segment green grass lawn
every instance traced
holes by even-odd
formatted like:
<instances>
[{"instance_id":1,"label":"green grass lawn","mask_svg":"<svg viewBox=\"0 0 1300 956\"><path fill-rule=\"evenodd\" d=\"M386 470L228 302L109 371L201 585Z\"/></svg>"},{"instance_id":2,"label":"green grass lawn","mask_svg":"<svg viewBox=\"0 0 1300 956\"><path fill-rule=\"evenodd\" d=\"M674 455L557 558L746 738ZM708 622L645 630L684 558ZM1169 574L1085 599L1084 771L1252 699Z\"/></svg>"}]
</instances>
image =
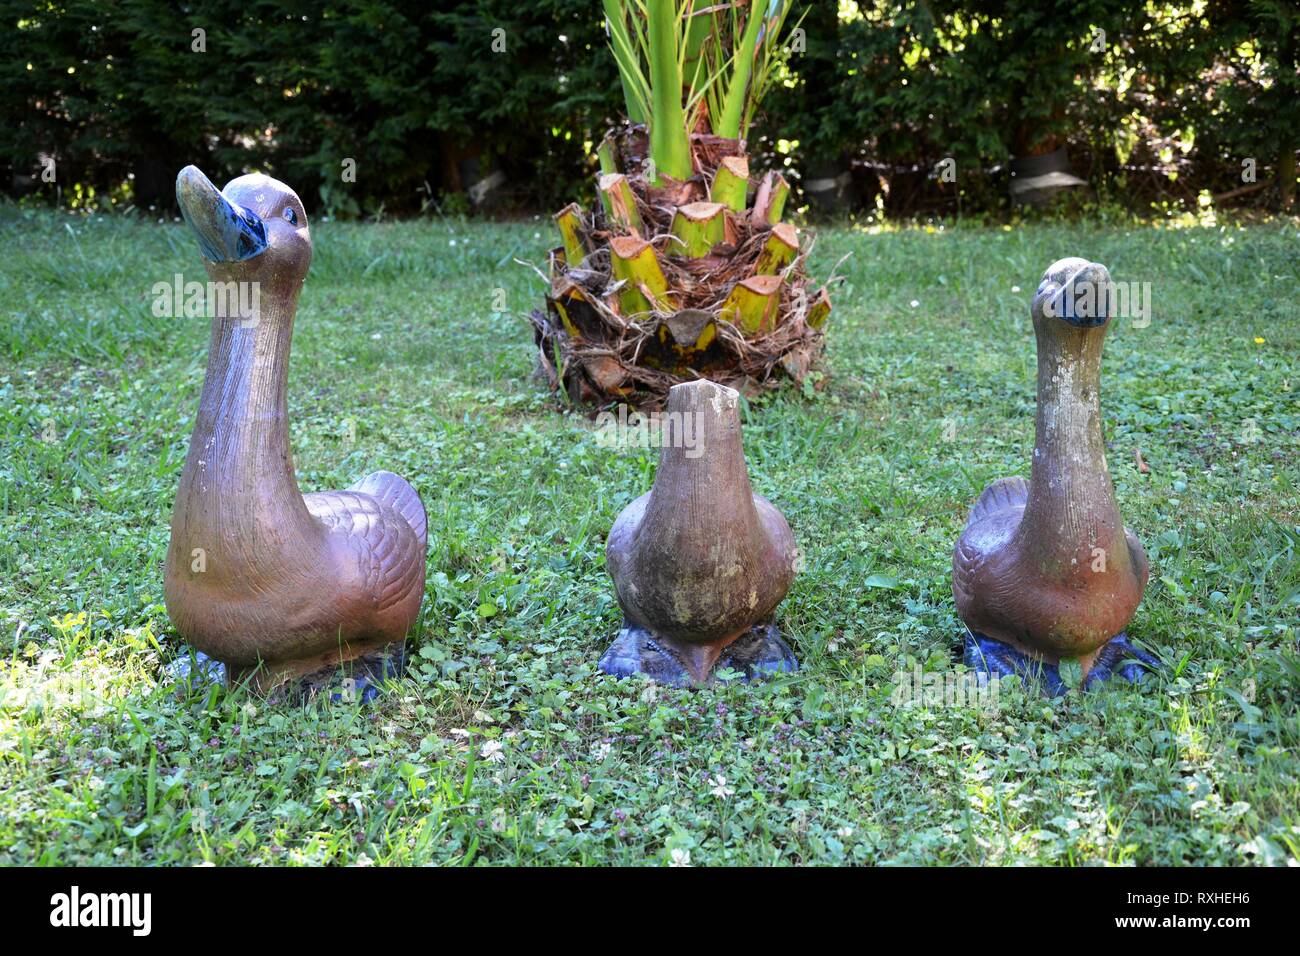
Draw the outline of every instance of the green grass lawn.
<instances>
[{"instance_id":1,"label":"green grass lawn","mask_svg":"<svg viewBox=\"0 0 1300 956\"><path fill-rule=\"evenodd\" d=\"M811 268L822 278L846 252L820 387L747 406L744 438L754 487L787 514L807 563L777 615L803 666L793 678L690 693L604 677L595 665L621 621L604 566L604 539L620 508L651 486L657 453L600 448L589 420L563 413L530 377L535 353L524 312L540 303L539 278L515 258L542 263L550 223L314 225L315 258L299 312L289 392L294 457L303 491L342 487L377 467L411 478L430 511L429 583L408 672L374 707L320 701L300 707L170 680L164 667L185 652L161 605L169 517L204 370L208 321L153 317L152 284L204 277L195 244L184 228L0 209L0 615L0 863L670 863L981 863L1294 864L1300 856L1300 314L1300 237L1294 224L1229 228L1056 225L881 232L821 229ZM1102 386L1111 467L1122 512L1152 557L1151 582L1129 633L1165 661L1168 673L1142 691L1120 687L1052 700L1004 687L997 711L891 704L896 670L952 671L961 631L950 592L950 553L972 501L992 478L1027 473L1033 436L1034 350L1027 305L1045 267L1066 254L1106 262L1117 280L1151 281L1154 315L1146 328L1118 319L1108 340Z\"/></svg>"}]
</instances>

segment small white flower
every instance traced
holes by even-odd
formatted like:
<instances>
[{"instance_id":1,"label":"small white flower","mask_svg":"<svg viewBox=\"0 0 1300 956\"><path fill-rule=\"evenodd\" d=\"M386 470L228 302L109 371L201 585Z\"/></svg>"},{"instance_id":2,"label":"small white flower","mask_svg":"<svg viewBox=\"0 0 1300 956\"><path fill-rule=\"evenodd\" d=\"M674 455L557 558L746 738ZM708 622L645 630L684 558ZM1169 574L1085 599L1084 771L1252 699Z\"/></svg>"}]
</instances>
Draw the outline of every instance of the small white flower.
<instances>
[{"instance_id":1,"label":"small white flower","mask_svg":"<svg viewBox=\"0 0 1300 956\"><path fill-rule=\"evenodd\" d=\"M1021 288L1017 285L1013 285L1011 289L1012 293L1017 293L1021 292Z\"/></svg>"},{"instance_id":2,"label":"small white flower","mask_svg":"<svg viewBox=\"0 0 1300 956\"><path fill-rule=\"evenodd\" d=\"M670 853L670 866L675 867L687 867L691 866L690 850L679 849L673 849Z\"/></svg>"},{"instance_id":3,"label":"small white flower","mask_svg":"<svg viewBox=\"0 0 1300 956\"><path fill-rule=\"evenodd\" d=\"M535 232L533 238L535 239L539 239L540 237L540 232Z\"/></svg>"},{"instance_id":4,"label":"small white flower","mask_svg":"<svg viewBox=\"0 0 1300 956\"><path fill-rule=\"evenodd\" d=\"M494 740L489 740L482 747L480 753L481 758L490 762L496 762L504 760L504 748L501 742Z\"/></svg>"},{"instance_id":5,"label":"small white flower","mask_svg":"<svg viewBox=\"0 0 1300 956\"><path fill-rule=\"evenodd\" d=\"M499 807L494 809L491 815L491 821L490 825L492 832L497 833L505 832L507 825L506 811Z\"/></svg>"},{"instance_id":6,"label":"small white flower","mask_svg":"<svg viewBox=\"0 0 1300 956\"><path fill-rule=\"evenodd\" d=\"M457 242L455 239L451 239L450 241L449 239L449 245L453 247L457 246Z\"/></svg>"},{"instance_id":7,"label":"small white flower","mask_svg":"<svg viewBox=\"0 0 1300 956\"><path fill-rule=\"evenodd\" d=\"M597 761L602 761L612 752L612 745L608 743L600 743L592 748L592 755Z\"/></svg>"},{"instance_id":8,"label":"small white flower","mask_svg":"<svg viewBox=\"0 0 1300 956\"><path fill-rule=\"evenodd\" d=\"M917 308L920 304L919 300L913 299L910 303L911 308Z\"/></svg>"},{"instance_id":9,"label":"small white flower","mask_svg":"<svg viewBox=\"0 0 1300 956\"><path fill-rule=\"evenodd\" d=\"M735 790L726 786L726 778L722 775L715 775L710 781L712 785L711 793L720 798L724 799L734 794Z\"/></svg>"},{"instance_id":10,"label":"small white flower","mask_svg":"<svg viewBox=\"0 0 1300 956\"><path fill-rule=\"evenodd\" d=\"M848 839L854 834L854 828L847 826L839 827L836 832L838 837L842 839Z\"/></svg>"}]
</instances>

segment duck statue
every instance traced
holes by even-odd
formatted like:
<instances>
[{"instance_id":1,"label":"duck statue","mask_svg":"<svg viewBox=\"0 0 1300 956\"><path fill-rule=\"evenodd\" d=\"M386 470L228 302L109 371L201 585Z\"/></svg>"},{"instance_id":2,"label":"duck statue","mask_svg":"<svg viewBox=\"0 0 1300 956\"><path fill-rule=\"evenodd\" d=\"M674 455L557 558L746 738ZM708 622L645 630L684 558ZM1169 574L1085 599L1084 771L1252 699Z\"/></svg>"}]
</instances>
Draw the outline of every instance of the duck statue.
<instances>
[{"instance_id":1,"label":"duck statue","mask_svg":"<svg viewBox=\"0 0 1300 956\"><path fill-rule=\"evenodd\" d=\"M612 526L607 542L607 566L626 620L617 638L600 660L601 670L617 676L642 674L668 686L698 686L710 683L715 673L726 668L748 679L797 668L797 662L771 619L795 577L797 550L787 520L766 499L752 492L742 446L738 391L703 379L672 386L660 419L660 462L651 490L626 507Z\"/></svg>"},{"instance_id":2,"label":"duck statue","mask_svg":"<svg viewBox=\"0 0 1300 956\"><path fill-rule=\"evenodd\" d=\"M1101 355L1114 297L1106 267L1075 257L1055 262L1045 273L1030 309L1037 342L1037 399L1036 434L1029 482L1020 477L1003 478L986 487L973 507L953 554L953 590L958 613L966 628L964 662L978 673L1036 675L1052 695L1067 690L1057 667L1063 658L1077 658L1084 687L1115 674L1137 683L1159 660L1130 642L1125 632L1143 596L1150 566L1140 541L1123 526L1105 456L1099 394Z\"/></svg>"},{"instance_id":3,"label":"duck statue","mask_svg":"<svg viewBox=\"0 0 1300 956\"><path fill-rule=\"evenodd\" d=\"M346 490L302 495L290 456L286 389L291 338L298 300L312 258L312 241L303 203L289 186L263 175L241 175L219 191L195 166L188 166L177 175L176 196L184 218L196 236L212 286L221 282L230 294L215 297L206 374L173 513L165 573L165 603L174 628L197 650L223 664L227 682L247 680L258 692L271 693L294 681L310 692L325 686L343 670L371 697L378 679L401 668L405 637L416 620L424 593L426 566L426 514L418 493L407 481L385 470L372 473Z\"/></svg>"}]
</instances>

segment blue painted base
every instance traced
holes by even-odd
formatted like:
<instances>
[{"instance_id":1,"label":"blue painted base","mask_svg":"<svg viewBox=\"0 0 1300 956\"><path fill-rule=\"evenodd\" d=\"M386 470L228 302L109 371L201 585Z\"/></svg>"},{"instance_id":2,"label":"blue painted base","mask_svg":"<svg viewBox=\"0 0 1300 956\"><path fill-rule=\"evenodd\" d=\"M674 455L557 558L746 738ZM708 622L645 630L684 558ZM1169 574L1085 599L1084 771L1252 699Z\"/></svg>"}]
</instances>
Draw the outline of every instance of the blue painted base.
<instances>
[{"instance_id":1,"label":"blue painted base","mask_svg":"<svg viewBox=\"0 0 1300 956\"><path fill-rule=\"evenodd\" d=\"M307 700L327 693L331 701L370 704L379 698L384 681L403 675L405 662L404 645L391 645L342 664L292 679L271 692L270 699L276 701L288 699ZM187 653L173 660L164 670L175 680L201 687L228 683L228 670L225 664L193 648L187 648Z\"/></svg>"},{"instance_id":2,"label":"blue painted base","mask_svg":"<svg viewBox=\"0 0 1300 956\"><path fill-rule=\"evenodd\" d=\"M187 645L182 654L165 666L164 671L173 681L187 682L196 687L206 687L226 683L227 669L223 663Z\"/></svg>"},{"instance_id":3,"label":"blue painted base","mask_svg":"<svg viewBox=\"0 0 1300 956\"><path fill-rule=\"evenodd\" d=\"M617 677L644 675L661 684L672 687L691 687L698 686L687 669L666 643L657 640L651 632L625 621L617 637L601 658L598 665L602 671ZM713 673L725 669L737 670L745 681L767 678L778 673L790 673L798 670L798 664L793 652L783 639L774 623L757 624L725 648L713 668ZM712 672L707 683L712 683Z\"/></svg>"},{"instance_id":4,"label":"blue painted base","mask_svg":"<svg viewBox=\"0 0 1300 956\"><path fill-rule=\"evenodd\" d=\"M1040 661L1007 644L968 630L964 642L963 662L975 672L1000 677L1017 676L1028 681L1038 681L1049 696L1062 696L1070 690L1061 679L1057 666ZM1150 672L1158 671L1161 666L1158 659L1130 642L1126 633L1122 632L1105 645L1083 683L1084 690L1099 682L1116 678L1135 684L1141 684Z\"/></svg>"}]
</instances>

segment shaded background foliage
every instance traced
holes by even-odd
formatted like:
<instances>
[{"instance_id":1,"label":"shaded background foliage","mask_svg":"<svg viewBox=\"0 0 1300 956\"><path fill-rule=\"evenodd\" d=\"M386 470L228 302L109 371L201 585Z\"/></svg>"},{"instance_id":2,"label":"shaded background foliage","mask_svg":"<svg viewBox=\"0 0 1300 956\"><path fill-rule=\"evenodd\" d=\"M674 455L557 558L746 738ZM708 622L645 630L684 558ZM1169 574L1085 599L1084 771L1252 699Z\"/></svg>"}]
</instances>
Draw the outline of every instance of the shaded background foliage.
<instances>
[{"instance_id":1,"label":"shaded background foliage","mask_svg":"<svg viewBox=\"0 0 1300 956\"><path fill-rule=\"evenodd\" d=\"M70 202L115 193L140 205L170 203L175 171L188 162L200 163L215 179L255 167L272 171L338 212L417 211L432 197L458 194L494 169L506 175L505 197L519 204L548 204L573 193L584 170L583 130L603 128L621 103L596 6L571 0L540 0L526 5L500 0L431 4L414 0L343 2L249 0L177 3L166 0L72 1L56 4L5 1L0 43L4 184L12 194L38 187L42 157L53 156L64 191L82 189ZM356 183L342 183L341 163L356 160ZM493 29L505 30L506 53L492 53ZM194 29L203 29L206 52L193 51Z\"/></svg>"},{"instance_id":2,"label":"shaded background foliage","mask_svg":"<svg viewBox=\"0 0 1300 956\"><path fill-rule=\"evenodd\" d=\"M590 146L619 115L622 98L595 0L441 0L433 4L404 0L217 0L189 3L147 0L0 1L0 190L73 206L170 207L175 170L194 161L218 179L254 168L275 172L334 215L412 214L431 208L501 212L555 208L589 188ZM1294 0L1197 0L1169 3L1122 0L861 0L810 0L802 23L804 47L769 98L752 137L751 150L810 178L838 178L843 187L831 207L900 215L996 210L1006 205L1008 159L1065 146L1094 197L1144 210L1155 204L1193 205L1205 196L1267 206L1286 205L1294 194L1296 130L1300 125L1300 5ZM939 182L934 166L946 158L956 163L956 183ZM58 164L54 185L39 178L48 157ZM1242 162L1255 162L1257 183L1242 182ZM342 180L342 162L356 160L356 182ZM192 50L195 29L204 30L205 53Z\"/></svg>"}]
</instances>

